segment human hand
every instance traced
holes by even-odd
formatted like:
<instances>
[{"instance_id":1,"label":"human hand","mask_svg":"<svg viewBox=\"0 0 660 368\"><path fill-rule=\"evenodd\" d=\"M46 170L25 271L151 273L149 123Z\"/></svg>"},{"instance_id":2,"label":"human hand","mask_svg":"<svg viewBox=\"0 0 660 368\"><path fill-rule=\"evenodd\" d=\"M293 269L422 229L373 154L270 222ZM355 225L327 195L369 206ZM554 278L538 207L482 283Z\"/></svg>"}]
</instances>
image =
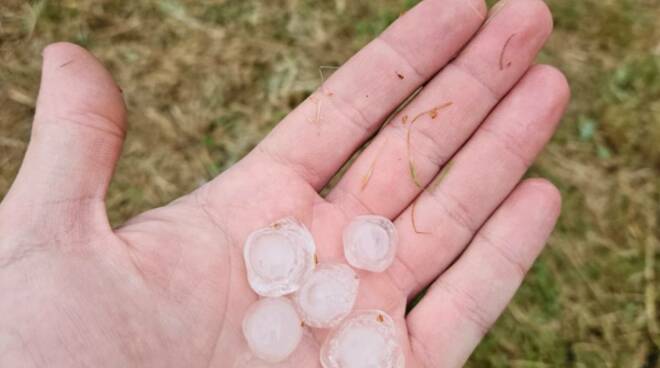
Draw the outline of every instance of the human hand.
<instances>
[{"instance_id":1,"label":"human hand","mask_svg":"<svg viewBox=\"0 0 660 368\"><path fill-rule=\"evenodd\" d=\"M104 197L126 133L122 93L96 59L75 45L57 44L45 49L42 82L30 145L19 174L0 206L0 367L234 367L247 351L241 332L242 314L257 298L247 284L241 249L247 234L278 219L293 215L314 233L320 261L342 260L341 231L354 216L372 212L394 219L401 239L395 263L383 274L362 273L357 307L386 310L396 321L408 367L453 367L462 365L507 304L551 232L559 212L560 200L557 190L545 180L519 180L552 134L570 96L564 76L550 66L529 66L551 31L551 16L541 0L507 0L484 25L486 9L481 0L426 0L403 16L332 75L321 88L284 119L247 157L201 188L167 206L143 213L113 231L106 216ZM423 90L375 137L325 198L317 193L403 100L429 79ZM284 367L318 367L318 352L323 333L312 331ZM405 314L407 303L428 284L431 289L410 314Z\"/></svg>"}]
</instances>

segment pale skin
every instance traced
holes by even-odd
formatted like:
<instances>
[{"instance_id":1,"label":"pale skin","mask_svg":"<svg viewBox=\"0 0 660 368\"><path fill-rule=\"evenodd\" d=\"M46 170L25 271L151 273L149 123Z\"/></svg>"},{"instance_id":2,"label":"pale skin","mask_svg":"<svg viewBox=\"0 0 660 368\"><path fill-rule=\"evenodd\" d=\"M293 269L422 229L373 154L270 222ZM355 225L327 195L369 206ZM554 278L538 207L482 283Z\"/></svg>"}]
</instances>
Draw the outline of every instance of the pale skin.
<instances>
[{"instance_id":1,"label":"pale skin","mask_svg":"<svg viewBox=\"0 0 660 368\"><path fill-rule=\"evenodd\" d=\"M356 215L374 213L393 219L401 240L394 264L382 274L362 273L358 308L380 308L395 318L408 367L461 367L509 302L549 236L559 213L560 195L553 185L542 179L520 179L552 135L569 99L569 86L560 72L549 66L531 64L552 30L551 14L541 0L507 0L488 13L482 0L426 0L403 16L332 75L316 93L292 112L244 159L202 187L164 207L151 210L114 229L108 223L104 199L127 129L122 93L103 66L85 50L70 44L53 44L44 51L42 82L29 147L17 178L0 205L0 367L231 367L246 354L240 326L245 309L258 298L247 285L242 256L243 241L249 233L287 215L297 217L314 233L321 262L342 260L341 229ZM426 82L423 91L377 135L325 198L318 192L361 144L377 131L384 120L409 94ZM324 333L312 330L284 367L318 367L318 348ZM418 118L411 133L412 152L420 188L410 179L404 119L449 101L453 103L435 116ZM406 316L406 303L427 285L431 285L424 299ZM414 200L415 220L419 234L412 227L411 214Z\"/></svg>"}]
</instances>

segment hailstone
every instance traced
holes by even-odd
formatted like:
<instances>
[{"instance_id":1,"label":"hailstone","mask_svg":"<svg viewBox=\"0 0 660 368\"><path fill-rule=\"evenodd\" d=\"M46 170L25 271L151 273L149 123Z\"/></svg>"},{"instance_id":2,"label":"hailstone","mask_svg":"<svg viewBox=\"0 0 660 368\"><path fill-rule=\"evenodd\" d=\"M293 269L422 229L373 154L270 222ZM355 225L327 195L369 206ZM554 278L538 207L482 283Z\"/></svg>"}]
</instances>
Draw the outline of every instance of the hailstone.
<instances>
[{"instance_id":1,"label":"hailstone","mask_svg":"<svg viewBox=\"0 0 660 368\"><path fill-rule=\"evenodd\" d=\"M397 337L395 326L392 318L382 311L376 310L367 310L354 313L345 320L328 336L321 349L320 360L324 368L403 368L405 364L405 359Z\"/></svg>"},{"instance_id":2,"label":"hailstone","mask_svg":"<svg viewBox=\"0 0 660 368\"><path fill-rule=\"evenodd\" d=\"M259 295L270 297L277 297L297 291L303 282L310 274L315 266L315 255L316 247L312 235L303 224L292 218L285 218L268 227L257 230L248 236L244 248L244 257L249 283L252 289Z\"/></svg>"},{"instance_id":3,"label":"hailstone","mask_svg":"<svg viewBox=\"0 0 660 368\"><path fill-rule=\"evenodd\" d=\"M357 296L359 281L358 277L351 267L344 264L334 263L321 263L306 280L296 294L294 300L305 323L310 326L320 328L332 327L342 320L351 312Z\"/></svg>"},{"instance_id":4,"label":"hailstone","mask_svg":"<svg viewBox=\"0 0 660 368\"><path fill-rule=\"evenodd\" d=\"M375 272L381 272L387 269L392 263L395 257L398 238L395 226L390 220L382 216L370 215L356 217L345 229L343 233L344 253L348 263L357 268Z\"/></svg>"},{"instance_id":5,"label":"hailstone","mask_svg":"<svg viewBox=\"0 0 660 368\"><path fill-rule=\"evenodd\" d=\"M276 298L264 298L253 304L246 312L242 326L244 336L252 353L258 358L271 363L281 362L294 352L303 337L303 324L292 302L283 296Z\"/></svg>"}]
</instances>

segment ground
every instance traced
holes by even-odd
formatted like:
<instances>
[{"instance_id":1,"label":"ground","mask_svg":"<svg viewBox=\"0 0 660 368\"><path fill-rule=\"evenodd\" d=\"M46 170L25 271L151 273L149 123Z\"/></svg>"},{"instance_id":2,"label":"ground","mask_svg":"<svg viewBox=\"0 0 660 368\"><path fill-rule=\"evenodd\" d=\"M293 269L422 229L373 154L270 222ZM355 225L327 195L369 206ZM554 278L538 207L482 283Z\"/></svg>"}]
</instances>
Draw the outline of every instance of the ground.
<instances>
[{"instance_id":1,"label":"ground","mask_svg":"<svg viewBox=\"0 0 660 368\"><path fill-rule=\"evenodd\" d=\"M74 41L90 49L107 64L123 90L129 109L129 135L108 198L108 209L114 225L143 210L166 203L200 185L241 158L294 106L311 93L320 82L319 67L339 65L416 1L283 0L263 1L126 0L40 1L1 0L0 15L0 199L7 191L19 166L28 139L39 77L40 53L45 44L60 40ZM471 367L657 367L660 363L660 330L657 310L660 303L660 81L660 3L654 0L547 0L554 14L556 31L538 61L556 65L568 75L574 98L558 133L528 175L545 176L559 186L564 197L563 213L548 246L515 299L467 365Z\"/></svg>"}]
</instances>

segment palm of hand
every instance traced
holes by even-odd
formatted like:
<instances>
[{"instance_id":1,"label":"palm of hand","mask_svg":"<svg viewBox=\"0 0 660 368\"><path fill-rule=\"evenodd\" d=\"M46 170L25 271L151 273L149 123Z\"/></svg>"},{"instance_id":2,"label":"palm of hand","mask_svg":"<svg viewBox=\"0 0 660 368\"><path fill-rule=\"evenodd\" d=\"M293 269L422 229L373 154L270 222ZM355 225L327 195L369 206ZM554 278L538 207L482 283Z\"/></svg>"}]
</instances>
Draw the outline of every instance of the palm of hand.
<instances>
[{"instance_id":1,"label":"palm of hand","mask_svg":"<svg viewBox=\"0 0 660 368\"><path fill-rule=\"evenodd\" d=\"M328 203L310 186L284 170L262 167L242 168L250 163L245 161L217 180L230 181L240 190L226 190L223 185L206 186L170 205L138 216L117 231L101 230L103 223L82 228L79 236L87 248L81 253L74 244L65 244L68 238L48 241L44 244L16 244L31 250L23 254L16 252L0 273L0 285L8 294L17 293L26 297L7 300L1 305L14 324L20 321L19 334L41 331L30 340L33 345L47 344L54 339L72 349L88 347L71 356L71 350L53 351L49 357L34 357L36 366L47 365L51 359L68 367L81 362L103 366L109 354L115 359L110 366L216 366L223 367L245 362L249 354L241 333L241 323L246 308L257 299L247 283L242 255L242 241L249 232L274 220L293 213L307 222L314 216L314 226L340 234L342 226L348 219L339 208ZM362 303L388 309L393 315L404 316L406 298L385 273L372 288L367 277L364 287L372 290ZM286 365L294 367L317 367L320 343L315 336L306 335L301 347ZM210 204L210 191L232 193L231 198L216 197L217 202ZM336 245L337 239L317 238L319 246ZM322 258L329 259L336 249L319 249ZM245 172L262 172L271 174L261 177L245 176ZM210 207L227 209L226 213L211 211ZM262 192L262 199L250 194ZM273 192L264 194L264 186ZM104 221L100 212L98 221Z\"/></svg>"},{"instance_id":2,"label":"palm of hand","mask_svg":"<svg viewBox=\"0 0 660 368\"><path fill-rule=\"evenodd\" d=\"M376 137L326 199L317 192L402 99L441 67L477 32L484 9L480 1L427 0L410 12L339 70L323 87L286 118L251 154L221 176L168 206L144 213L114 231L108 225L103 199L124 136L122 97L107 73L88 53L68 44L53 45L45 54L44 73L31 145L18 178L0 206L0 366L150 366L231 367L247 355L240 327L245 309L258 298L247 285L241 247L248 233L284 216L294 216L307 225L315 236L321 261L342 260L341 230L353 216L371 211L394 219L403 243L394 265L383 274L363 274L357 308L382 308L395 318L408 366L460 366L505 306L551 230L559 210L557 192L546 182L532 180L516 186L523 171L551 135L568 97L562 75L547 67L526 68L550 32L547 9L538 1L511 0L479 33L456 59L431 81L423 92ZM414 151L417 179L427 188L423 194L407 175L410 155L405 144L405 120L449 97L452 89L453 110L446 112L447 119L466 123L448 128L433 123L435 116L424 116L415 122L421 144ZM285 367L318 367L318 350L324 336L317 331L308 335ZM498 70L497 62L479 61L484 55L496 60L493 39L502 41L512 32L522 41L508 51L521 62ZM476 128L473 138L460 151L445 184L429 186L439 170ZM437 278L429 293L410 315L405 316L406 302ZM431 23L422 21L425 14L449 7L455 11ZM423 45L444 31L449 35L429 51ZM371 70L391 70L393 79L377 79ZM415 53L417 62L403 56L402 47ZM506 122L516 115L524 129ZM423 230L413 229L415 212ZM478 182L489 188L488 193L469 183ZM497 154L499 165L486 162ZM469 101L485 105L467 109ZM502 97L494 112L480 124ZM450 267L466 246L468 250Z\"/></svg>"}]
</instances>

